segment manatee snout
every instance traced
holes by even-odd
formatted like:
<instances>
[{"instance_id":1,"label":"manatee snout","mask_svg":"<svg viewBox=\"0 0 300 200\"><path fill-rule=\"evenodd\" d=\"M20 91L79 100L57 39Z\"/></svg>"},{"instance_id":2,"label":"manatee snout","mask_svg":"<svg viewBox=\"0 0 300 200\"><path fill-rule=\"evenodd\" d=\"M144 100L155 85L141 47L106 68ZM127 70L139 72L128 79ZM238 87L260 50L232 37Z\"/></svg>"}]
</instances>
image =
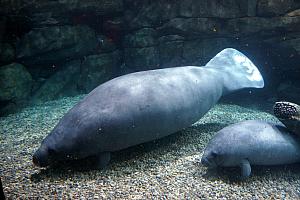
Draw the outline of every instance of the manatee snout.
<instances>
[{"instance_id":1,"label":"manatee snout","mask_svg":"<svg viewBox=\"0 0 300 200\"><path fill-rule=\"evenodd\" d=\"M44 146L41 146L34 154L32 160L34 164L35 165L39 167L45 167L49 165L50 163L50 155L49 151L50 152L48 148Z\"/></svg>"},{"instance_id":2,"label":"manatee snout","mask_svg":"<svg viewBox=\"0 0 300 200\"><path fill-rule=\"evenodd\" d=\"M215 158L217 157L217 153L215 152L209 151L205 151L201 159L201 164L205 166L206 167L210 168L214 168L218 166L217 165Z\"/></svg>"}]
</instances>

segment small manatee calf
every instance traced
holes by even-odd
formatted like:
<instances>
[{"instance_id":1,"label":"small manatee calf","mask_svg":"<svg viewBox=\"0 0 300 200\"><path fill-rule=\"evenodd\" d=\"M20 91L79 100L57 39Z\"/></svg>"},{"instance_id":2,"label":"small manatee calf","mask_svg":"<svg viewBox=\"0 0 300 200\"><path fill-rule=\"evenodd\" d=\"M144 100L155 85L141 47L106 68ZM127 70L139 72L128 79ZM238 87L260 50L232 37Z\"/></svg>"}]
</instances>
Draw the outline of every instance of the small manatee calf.
<instances>
[{"instance_id":1,"label":"small manatee calf","mask_svg":"<svg viewBox=\"0 0 300 200\"><path fill-rule=\"evenodd\" d=\"M160 69L133 73L118 77L100 85L92 91L81 101L69 111L65 115L43 141L40 147L33 155L33 163L38 166L45 167L56 161L69 159L96 158L96 165L100 168L106 167L110 160L110 153L169 135L189 126L197 121L215 105L222 95L244 88L261 88L265 85L263 79L257 68L245 55L234 49L228 48L220 52L203 67L189 66Z\"/></svg>"},{"instance_id":2,"label":"small manatee calf","mask_svg":"<svg viewBox=\"0 0 300 200\"><path fill-rule=\"evenodd\" d=\"M201 159L201 163L209 168L214 168L218 166L223 167L232 167L241 166L241 178L243 179L249 177L251 173L251 168L250 164L255 165L279 165L296 163L300 161L300 142L299 137L290 133L285 126L258 120L248 120L228 126L218 131L208 144L204 151L203 155Z\"/></svg>"}]
</instances>

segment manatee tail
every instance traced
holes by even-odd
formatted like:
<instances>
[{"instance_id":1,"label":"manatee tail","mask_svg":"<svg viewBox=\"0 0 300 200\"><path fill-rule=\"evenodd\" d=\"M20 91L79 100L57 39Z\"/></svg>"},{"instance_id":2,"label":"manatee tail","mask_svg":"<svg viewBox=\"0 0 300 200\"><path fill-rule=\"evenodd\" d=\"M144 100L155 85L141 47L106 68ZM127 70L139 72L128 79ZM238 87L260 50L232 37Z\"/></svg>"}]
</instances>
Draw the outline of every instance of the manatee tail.
<instances>
[{"instance_id":1,"label":"manatee tail","mask_svg":"<svg viewBox=\"0 0 300 200\"><path fill-rule=\"evenodd\" d=\"M245 88L264 88L264 82L263 78L261 74L257 68L245 55L238 51L232 48L226 48L220 52L207 63L205 67L213 68L222 71L222 76L224 81L224 85L225 93L228 93L237 90Z\"/></svg>"}]
</instances>

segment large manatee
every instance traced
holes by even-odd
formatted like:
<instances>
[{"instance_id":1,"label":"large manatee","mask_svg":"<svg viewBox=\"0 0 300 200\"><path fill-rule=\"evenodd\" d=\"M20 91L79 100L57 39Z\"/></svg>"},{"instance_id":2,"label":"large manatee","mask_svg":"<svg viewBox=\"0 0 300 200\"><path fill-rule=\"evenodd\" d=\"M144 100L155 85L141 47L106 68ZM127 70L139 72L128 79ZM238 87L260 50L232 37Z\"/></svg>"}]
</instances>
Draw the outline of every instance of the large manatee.
<instances>
[{"instance_id":1,"label":"large manatee","mask_svg":"<svg viewBox=\"0 0 300 200\"><path fill-rule=\"evenodd\" d=\"M247 120L226 127L217 132L208 144L204 151L203 155L201 159L201 163L209 168L213 168L218 166L225 167L232 167L241 166L241 178L247 178L251 173L251 165L278 165L295 163L300 161L300 141L298 136L289 133L285 126L258 120Z\"/></svg>"},{"instance_id":2,"label":"large manatee","mask_svg":"<svg viewBox=\"0 0 300 200\"><path fill-rule=\"evenodd\" d=\"M66 113L49 135L44 139L40 147L33 156L33 163L39 166L45 167L57 160L86 158L90 156L98 159L97 163L100 168L106 166L111 158L109 153L169 135L191 125L204 115L211 107L215 105L222 95L244 88L261 88L265 85L263 79L257 68L245 55L234 49L228 48L220 52L203 67L191 66L177 67L137 72L115 78L99 86L92 91L81 101Z\"/></svg>"}]
</instances>

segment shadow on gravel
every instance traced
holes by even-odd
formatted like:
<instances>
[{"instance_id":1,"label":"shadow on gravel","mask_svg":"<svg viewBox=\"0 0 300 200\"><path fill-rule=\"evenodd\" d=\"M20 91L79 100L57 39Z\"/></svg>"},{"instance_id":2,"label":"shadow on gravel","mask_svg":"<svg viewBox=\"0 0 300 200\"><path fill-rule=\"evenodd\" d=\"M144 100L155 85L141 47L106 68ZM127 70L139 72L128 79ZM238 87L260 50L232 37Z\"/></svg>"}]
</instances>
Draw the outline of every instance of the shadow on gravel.
<instances>
[{"instance_id":1,"label":"shadow on gravel","mask_svg":"<svg viewBox=\"0 0 300 200\"><path fill-rule=\"evenodd\" d=\"M296 177L300 178L300 163L296 163L298 164L283 165L269 166L251 166L252 170L250 177L246 179L242 180L240 176L241 171L239 167L218 168L214 169L206 169L206 171L203 177L208 180L212 181L217 180L222 180L226 182L232 183L245 182L252 182L250 181L254 178L264 179L263 178L272 180L273 179L278 179L276 180L285 179L293 179Z\"/></svg>"}]
</instances>

